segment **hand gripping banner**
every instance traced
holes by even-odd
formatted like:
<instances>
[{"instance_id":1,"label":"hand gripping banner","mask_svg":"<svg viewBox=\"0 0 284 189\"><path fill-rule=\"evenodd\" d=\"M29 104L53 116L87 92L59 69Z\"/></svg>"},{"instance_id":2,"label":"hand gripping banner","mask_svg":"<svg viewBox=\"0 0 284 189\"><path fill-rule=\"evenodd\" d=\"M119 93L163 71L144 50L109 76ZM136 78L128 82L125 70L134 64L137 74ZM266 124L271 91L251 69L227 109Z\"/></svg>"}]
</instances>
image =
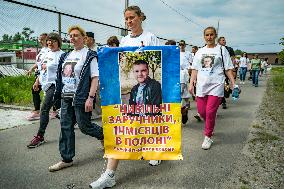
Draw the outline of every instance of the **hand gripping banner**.
<instances>
[{"instance_id":1,"label":"hand gripping banner","mask_svg":"<svg viewBox=\"0 0 284 189\"><path fill-rule=\"evenodd\" d=\"M100 77L99 75L102 112L102 120L104 132L105 154L105 158L143 160L182 160L181 147L181 114L180 81L180 54L179 49L175 46L149 46L147 47L132 47L104 48L100 49L98 55Z\"/></svg>"}]
</instances>

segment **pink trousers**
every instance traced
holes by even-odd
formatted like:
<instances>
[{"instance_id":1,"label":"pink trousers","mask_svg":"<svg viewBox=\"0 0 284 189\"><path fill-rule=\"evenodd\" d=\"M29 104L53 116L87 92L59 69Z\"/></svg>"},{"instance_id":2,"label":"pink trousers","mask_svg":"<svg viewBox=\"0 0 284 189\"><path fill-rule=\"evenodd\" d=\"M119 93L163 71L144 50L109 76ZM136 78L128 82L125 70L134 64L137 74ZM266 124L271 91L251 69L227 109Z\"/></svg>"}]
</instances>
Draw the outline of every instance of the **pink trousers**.
<instances>
[{"instance_id":1,"label":"pink trousers","mask_svg":"<svg viewBox=\"0 0 284 189\"><path fill-rule=\"evenodd\" d=\"M222 97L207 95L208 96L201 97L197 97L197 108L198 112L205 122L204 135L210 138L211 137L214 130L216 115L218 108L222 99Z\"/></svg>"}]
</instances>

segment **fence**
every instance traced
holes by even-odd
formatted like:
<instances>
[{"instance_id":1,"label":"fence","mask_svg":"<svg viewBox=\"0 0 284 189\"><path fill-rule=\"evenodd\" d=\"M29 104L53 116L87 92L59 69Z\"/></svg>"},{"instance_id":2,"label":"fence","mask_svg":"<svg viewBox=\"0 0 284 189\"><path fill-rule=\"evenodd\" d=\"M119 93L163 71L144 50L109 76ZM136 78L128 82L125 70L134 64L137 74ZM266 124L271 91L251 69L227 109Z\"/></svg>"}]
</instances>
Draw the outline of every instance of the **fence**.
<instances>
[{"instance_id":1,"label":"fence","mask_svg":"<svg viewBox=\"0 0 284 189\"><path fill-rule=\"evenodd\" d=\"M0 64L15 64L17 67L27 69L35 62L35 56L40 48L36 37L42 33L59 32L65 43L63 43L63 50L70 48L70 44L68 42L67 34L61 31L66 31L70 25L76 25L78 24L87 31L94 31L97 45L105 44L109 36L116 36L120 39L125 32L124 28L104 23L98 21L59 11L54 7L45 6L47 7L31 4L27 4L20 1L4 0L0 0L1 7L0 12L1 16L0 21L0 34L3 39L0 40ZM14 57L5 57L2 52L16 52ZM25 37L26 40L17 40L17 32ZM159 38L162 45L168 39ZM16 59L16 62L10 61L9 63L10 58L12 60ZM5 40L4 40L4 36L6 33Z\"/></svg>"}]
</instances>

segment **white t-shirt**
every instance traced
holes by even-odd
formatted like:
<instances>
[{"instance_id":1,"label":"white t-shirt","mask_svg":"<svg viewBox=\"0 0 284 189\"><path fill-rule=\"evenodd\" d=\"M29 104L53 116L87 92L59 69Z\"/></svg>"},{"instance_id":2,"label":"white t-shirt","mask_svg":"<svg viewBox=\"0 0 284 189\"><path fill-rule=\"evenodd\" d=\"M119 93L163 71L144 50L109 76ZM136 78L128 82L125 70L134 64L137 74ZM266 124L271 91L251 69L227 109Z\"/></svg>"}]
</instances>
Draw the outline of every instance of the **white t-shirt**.
<instances>
[{"instance_id":1,"label":"white t-shirt","mask_svg":"<svg viewBox=\"0 0 284 189\"><path fill-rule=\"evenodd\" d=\"M263 68L263 69L267 67L267 65L268 65L266 61L265 60L261 62L261 68Z\"/></svg>"},{"instance_id":2,"label":"white t-shirt","mask_svg":"<svg viewBox=\"0 0 284 189\"><path fill-rule=\"evenodd\" d=\"M217 44L217 46L213 48L209 48L206 46L198 50L194 57L192 68L198 71L197 76L196 92L196 96L201 97L208 95L223 97L224 95L224 81L225 79L224 70L233 69L234 67L231 60L229 53L222 45L222 51L224 63L224 69L221 54L221 46Z\"/></svg>"},{"instance_id":3,"label":"white t-shirt","mask_svg":"<svg viewBox=\"0 0 284 189\"><path fill-rule=\"evenodd\" d=\"M39 72L41 69L41 64L46 54L50 49L47 47L43 47L39 52L36 57L36 63L38 68L37 68Z\"/></svg>"},{"instance_id":4,"label":"white t-shirt","mask_svg":"<svg viewBox=\"0 0 284 189\"><path fill-rule=\"evenodd\" d=\"M121 47L130 46L142 46L142 42L143 42L143 46L159 46L160 43L159 42L158 38L153 34L147 31L142 31L144 32L140 35L136 37L131 37L131 34L129 34L121 39L120 45Z\"/></svg>"},{"instance_id":5,"label":"white t-shirt","mask_svg":"<svg viewBox=\"0 0 284 189\"><path fill-rule=\"evenodd\" d=\"M240 60L240 67L248 67L249 61L249 59L245 57L241 57Z\"/></svg>"},{"instance_id":6,"label":"white t-shirt","mask_svg":"<svg viewBox=\"0 0 284 189\"><path fill-rule=\"evenodd\" d=\"M188 83L189 81L189 75L188 70L191 69L192 63L193 61L191 53L188 51L184 51L186 52L180 52L180 83Z\"/></svg>"},{"instance_id":7,"label":"white t-shirt","mask_svg":"<svg viewBox=\"0 0 284 189\"><path fill-rule=\"evenodd\" d=\"M64 85L63 88L63 93L76 93L77 88L80 80L79 79L80 74L83 66L85 62L87 54L89 49L85 47L80 50L73 50L67 57L64 62L62 66L62 81ZM91 62L90 66L91 74L90 72L91 77L99 76L98 64L96 58L94 58Z\"/></svg>"},{"instance_id":8,"label":"white t-shirt","mask_svg":"<svg viewBox=\"0 0 284 189\"><path fill-rule=\"evenodd\" d=\"M44 63L46 67L45 69L41 69L39 79L42 86L42 88L45 92L51 85L51 84L55 84L56 74L60 57L64 52L61 50L55 52L49 51L46 53L41 65L44 65Z\"/></svg>"}]
</instances>

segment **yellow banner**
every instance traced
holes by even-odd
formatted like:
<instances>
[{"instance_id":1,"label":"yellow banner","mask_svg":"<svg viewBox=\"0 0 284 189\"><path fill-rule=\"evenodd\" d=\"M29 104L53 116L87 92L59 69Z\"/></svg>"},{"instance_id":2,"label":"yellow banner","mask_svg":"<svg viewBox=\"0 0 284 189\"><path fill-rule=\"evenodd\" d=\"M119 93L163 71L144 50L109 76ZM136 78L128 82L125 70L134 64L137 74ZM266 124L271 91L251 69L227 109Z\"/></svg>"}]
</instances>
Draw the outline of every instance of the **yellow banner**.
<instances>
[{"instance_id":1,"label":"yellow banner","mask_svg":"<svg viewBox=\"0 0 284 189\"><path fill-rule=\"evenodd\" d=\"M142 107L133 108L133 105L121 105L121 104L105 106L102 107L102 117L104 133L105 151L105 157L108 158L120 159L145 160L182 160L181 147L181 107L180 103L167 103L160 106L162 114L153 116L153 114L147 114L147 111L155 112L155 108L148 105L138 105ZM144 115L133 115L133 109L140 113L144 111Z\"/></svg>"}]
</instances>

